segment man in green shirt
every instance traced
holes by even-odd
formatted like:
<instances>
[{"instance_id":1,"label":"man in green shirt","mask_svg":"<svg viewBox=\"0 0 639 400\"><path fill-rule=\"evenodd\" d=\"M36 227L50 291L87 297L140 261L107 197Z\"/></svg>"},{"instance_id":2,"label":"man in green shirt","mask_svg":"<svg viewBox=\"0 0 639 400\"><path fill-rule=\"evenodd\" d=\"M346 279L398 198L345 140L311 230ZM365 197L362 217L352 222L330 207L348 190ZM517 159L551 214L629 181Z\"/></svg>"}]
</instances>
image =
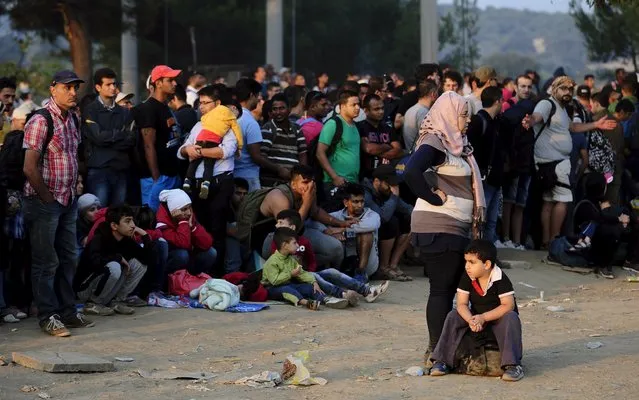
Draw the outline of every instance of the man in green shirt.
<instances>
[{"instance_id":1,"label":"man in green shirt","mask_svg":"<svg viewBox=\"0 0 639 400\"><path fill-rule=\"evenodd\" d=\"M324 172L325 189L329 190L333 188L342 186L348 182L357 183L360 169L360 136L354 120L359 114L360 108L358 93L346 90L339 94L338 101L340 112L335 118L328 121L324 126L320 134L317 150L317 158ZM335 146L331 146L339 123L342 127L342 136Z\"/></svg>"}]
</instances>

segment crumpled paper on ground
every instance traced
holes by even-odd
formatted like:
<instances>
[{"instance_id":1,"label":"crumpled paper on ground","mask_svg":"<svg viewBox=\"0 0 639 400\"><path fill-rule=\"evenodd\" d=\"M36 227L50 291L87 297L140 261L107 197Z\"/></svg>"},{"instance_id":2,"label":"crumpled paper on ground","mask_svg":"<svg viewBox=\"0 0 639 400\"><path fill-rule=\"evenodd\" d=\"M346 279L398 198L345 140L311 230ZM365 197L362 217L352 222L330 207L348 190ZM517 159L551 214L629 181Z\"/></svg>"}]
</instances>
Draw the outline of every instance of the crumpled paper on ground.
<instances>
[{"instance_id":1,"label":"crumpled paper on ground","mask_svg":"<svg viewBox=\"0 0 639 400\"><path fill-rule=\"evenodd\" d=\"M279 373L271 371L263 371L262 373L248 377L244 377L237 380L233 384L244 385L255 388L271 388L276 386L282 383L282 379Z\"/></svg>"},{"instance_id":2,"label":"crumpled paper on ground","mask_svg":"<svg viewBox=\"0 0 639 400\"><path fill-rule=\"evenodd\" d=\"M310 358L309 352L305 350L306 351L299 351L288 356L285 361L282 376L284 380L284 384L291 385L305 386L316 385L324 385L328 382L326 379L319 377L311 377L309 370L305 367L304 362L307 362Z\"/></svg>"}]
</instances>

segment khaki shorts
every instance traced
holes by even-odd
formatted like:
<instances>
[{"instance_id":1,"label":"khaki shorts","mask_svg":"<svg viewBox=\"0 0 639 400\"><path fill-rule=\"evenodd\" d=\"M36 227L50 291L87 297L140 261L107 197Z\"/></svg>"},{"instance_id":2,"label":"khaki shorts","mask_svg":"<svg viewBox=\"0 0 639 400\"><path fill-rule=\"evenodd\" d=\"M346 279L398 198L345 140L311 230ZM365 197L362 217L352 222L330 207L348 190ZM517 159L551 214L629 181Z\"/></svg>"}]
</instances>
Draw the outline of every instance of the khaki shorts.
<instances>
[{"instance_id":1,"label":"khaki shorts","mask_svg":"<svg viewBox=\"0 0 639 400\"><path fill-rule=\"evenodd\" d=\"M544 193L542 197L544 202L557 202L568 203L573 201L573 194L571 188L560 186L555 186L552 190ZM556 165L555 170L558 182L570 186L570 182L571 166L570 159L566 159Z\"/></svg>"}]
</instances>

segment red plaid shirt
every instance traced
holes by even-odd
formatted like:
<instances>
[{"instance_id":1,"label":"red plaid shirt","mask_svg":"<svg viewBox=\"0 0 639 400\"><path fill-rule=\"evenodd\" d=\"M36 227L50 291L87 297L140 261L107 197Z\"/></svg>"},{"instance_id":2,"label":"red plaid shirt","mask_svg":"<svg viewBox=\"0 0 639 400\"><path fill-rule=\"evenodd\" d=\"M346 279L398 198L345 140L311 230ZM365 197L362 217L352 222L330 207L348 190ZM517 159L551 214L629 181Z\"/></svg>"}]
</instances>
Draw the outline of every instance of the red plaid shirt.
<instances>
[{"instance_id":1,"label":"red plaid shirt","mask_svg":"<svg viewBox=\"0 0 639 400\"><path fill-rule=\"evenodd\" d=\"M40 169L44 182L54 197L56 201L65 206L70 204L75 195L78 172L77 154L80 141L80 131L75 125L69 112L65 118L61 116L61 111L52 98L46 107L51 114L54 124L54 134L49 144L42 164ZM44 116L36 115L26 123L25 130L23 148L36 151L41 153L47 133L47 122ZM38 194L27 180L24 189L25 196L34 196Z\"/></svg>"}]
</instances>

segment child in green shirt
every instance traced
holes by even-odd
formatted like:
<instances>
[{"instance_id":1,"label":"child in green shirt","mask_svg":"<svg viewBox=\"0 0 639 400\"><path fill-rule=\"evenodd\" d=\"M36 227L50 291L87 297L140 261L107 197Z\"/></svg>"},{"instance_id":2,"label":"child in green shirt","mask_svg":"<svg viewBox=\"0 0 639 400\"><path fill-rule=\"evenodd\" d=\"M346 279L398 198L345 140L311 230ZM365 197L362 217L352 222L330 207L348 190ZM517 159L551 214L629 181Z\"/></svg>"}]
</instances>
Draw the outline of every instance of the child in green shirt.
<instances>
[{"instance_id":1,"label":"child in green shirt","mask_svg":"<svg viewBox=\"0 0 639 400\"><path fill-rule=\"evenodd\" d=\"M348 300L333 298L325 294L320 288L313 274L305 271L293 255L299 250L295 231L288 228L277 228L273 239L277 247L277 251L271 255L264 265L262 273L262 283L268 291L268 298L274 300L286 300L297 306L302 305L312 310L318 310L321 303L331 308L344 308L348 306Z\"/></svg>"}]
</instances>

